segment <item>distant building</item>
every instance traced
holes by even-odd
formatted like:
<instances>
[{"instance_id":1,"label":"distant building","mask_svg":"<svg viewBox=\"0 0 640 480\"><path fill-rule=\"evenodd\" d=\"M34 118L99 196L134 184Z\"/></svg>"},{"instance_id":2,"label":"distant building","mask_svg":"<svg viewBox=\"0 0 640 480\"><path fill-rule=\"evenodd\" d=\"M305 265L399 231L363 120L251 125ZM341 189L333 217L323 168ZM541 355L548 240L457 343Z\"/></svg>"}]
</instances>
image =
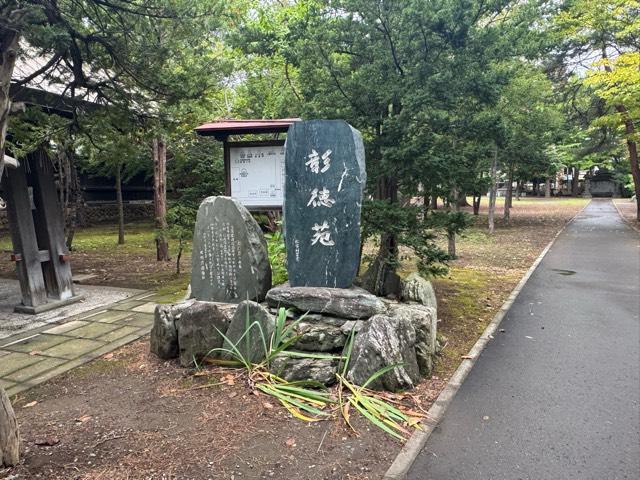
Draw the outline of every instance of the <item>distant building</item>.
<instances>
[{"instance_id":1,"label":"distant building","mask_svg":"<svg viewBox=\"0 0 640 480\"><path fill-rule=\"evenodd\" d=\"M31 106L37 106L50 113L65 117L71 117L74 107L80 107L86 110L102 108L94 95L81 91L72 99L62 84L52 81L50 76L42 75L36 77L23 86L12 84L11 95L14 102L21 102ZM84 200L88 205L116 203L115 178L107 176L95 176L80 173L80 182ZM141 173L123 183L122 190L124 203L141 203L153 201L153 183ZM17 81L31 77L47 64L48 58L29 56L28 47L23 47L27 54L19 57L16 61L13 78ZM59 65L54 68L57 76L64 78L66 67Z\"/></svg>"},{"instance_id":2,"label":"distant building","mask_svg":"<svg viewBox=\"0 0 640 480\"><path fill-rule=\"evenodd\" d=\"M621 197L623 192L623 187L621 183L615 179L614 173L606 169L599 169L594 172L587 173L584 180L584 196L601 197Z\"/></svg>"}]
</instances>

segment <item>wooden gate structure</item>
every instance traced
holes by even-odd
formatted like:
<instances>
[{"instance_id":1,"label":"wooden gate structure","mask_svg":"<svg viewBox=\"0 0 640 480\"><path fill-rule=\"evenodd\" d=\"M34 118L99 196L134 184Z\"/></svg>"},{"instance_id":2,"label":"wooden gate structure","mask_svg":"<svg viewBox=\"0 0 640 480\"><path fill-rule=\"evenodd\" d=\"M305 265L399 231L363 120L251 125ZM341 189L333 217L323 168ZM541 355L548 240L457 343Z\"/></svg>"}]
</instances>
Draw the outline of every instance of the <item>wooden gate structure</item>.
<instances>
[{"instance_id":1,"label":"wooden gate structure","mask_svg":"<svg viewBox=\"0 0 640 480\"><path fill-rule=\"evenodd\" d=\"M5 201L13 247L11 258L15 263L23 300L14 309L19 312L35 314L78 301L82 298L74 293L71 270L64 232L64 218L57 191L53 164L43 148L39 148L17 161L7 162L1 180L2 196ZM96 108L89 102L68 97L64 88L58 84L49 81L45 75L35 73L47 62L46 58L19 58L14 69L14 79L32 78L26 85L11 84L10 94L12 102L40 108L43 112L71 118L75 107Z\"/></svg>"},{"instance_id":2,"label":"wooden gate structure","mask_svg":"<svg viewBox=\"0 0 640 480\"><path fill-rule=\"evenodd\" d=\"M6 202L7 213L13 248L11 259L15 262L22 295L22 303L15 307L15 311L24 313L35 314L78 301L82 298L74 293L69 256L65 241L63 215L56 188L53 164L42 148L30 154L23 160L13 165L7 164L2 179L3 198Z\"/></svg>"}]
</instances>

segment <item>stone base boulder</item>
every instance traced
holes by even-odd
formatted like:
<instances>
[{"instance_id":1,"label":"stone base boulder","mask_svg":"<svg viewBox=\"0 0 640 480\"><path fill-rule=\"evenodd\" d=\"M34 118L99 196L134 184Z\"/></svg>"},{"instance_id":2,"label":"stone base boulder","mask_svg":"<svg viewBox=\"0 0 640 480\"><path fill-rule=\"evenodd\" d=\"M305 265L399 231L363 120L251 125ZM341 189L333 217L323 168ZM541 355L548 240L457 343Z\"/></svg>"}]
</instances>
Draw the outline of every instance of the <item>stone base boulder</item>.
<instances>
[{"instance_id":1,"label":"stone base boulder","mask_svg":"<svg viewBox=\"0 0 640 480\"><path fill-rule=\"evenodd\" d=\"M150 336L150 351L162 359L169 359L176 358L179 353L177 327L176 323L179 319L182 311L194 304L195 300L190 300L182 303L155 306L154 321Z\"/></svg>"},{"instance_id":2,"label":"stone base boulder","mask_svg":"<svg viewBox=\"0 0 640 480\"><path fill-rule=\"evenodd\" d=\"M423 377L430 376L432 372L436 355L438 351L437 338L437 321L435 308L416 304L409 304L393 303L389 305L389 315L413 326L416 334L415 351L420 373Z\"/></svg>"},{"instance_id":3,"label":"stone base boulder","mask_svg":"<svg viewBox=\"0 0 640 480\"><path fill-rule=\"evenodd\" d=\"M400 293L400 298L405 301L419 303L425 306L434 308L437 316L437 301L432 284L421 276L416 272L414 272L401 282Z\"/></svg>"},{"instance_id":4,"label":"stone base boulder","mask_svg":"<svg viewBox=\"0 0 640 480\"><path fill-rule=\"evenodd\" d=\"M237 309L230 324L226 334L227 338L224 342L224 348L231 349L233 345L247 362L256 364L262 362L265 358L275 327L275 317L269 312L267 308L255 302L245 300L239 304ZM233 356L225 353L222 358L231 359L237 359Z\"/></svg>"},{"instance_id":5,"label":"stone base boulder","mask_svg":"<svg viewBox=\"0 0 640 480\"><path fill-rule=\"evenodd\" d=\"M308 287L292 287L288 284L284 284L271 289L267 294L266 299L270 306L293 308L301 312L319 313L347 319L366 319L386 311L384 303L377 297L358 287L352 287L348 289Z\"/></svg>"},{"instance_id":6,"label":"stone base boulder","mask_svg":"<svg viewBox=\"0 0 640 480\"><path fill-rule=\"evenodd\" d=\"M379 377L368 385L369 389L395 391L412 389L421 378L415 350L416 340L416 332L411 322L403 318L392 317L384 315L376 315L367 322L355 338L347 373L347 378L358 385L364 385L372 375L382 368L395 364L403 364Z\"/></svg>"},{"instance_id":7,"label":"stone base boulder","mask_svg":"<svg viewBox=\"0 0 640 480\"><path fill-rule=\"evenodd\" d=\"M339 364L339 358L331 359L332 358L324 359L300 358L291 357L284 355L279 355L271 362L270 371L274 374L287 381L315 381L326 385L330 385L336 382L336 375Z\"/></svg>"},{"instance_id":8,"label":"stone base boulder","mask_svg":"<svg viewBox=\"0 0 640 480\"><path fill-rule=\"evenodd\" d=\"M365 322L360 320L350 320L316 314L309 314L304 316L296 328L296 336L300 337L294 345L295 349L306 351L325 352L340 350L344 347L352 330L358 331Z\"/></svg>"},{"instance_id":9,"label":"stone base boulder","mask_svg":"<svg viewBox=\"0 0 640 480\"><path fill-rule=\"evenodd\" d=\"M221 335L226 333L231 323L237 306L233 304L197 301L181 311L180 318L176 321L179 351L180 366L188 367L205 357L213 349L222 347L224 339Z\"/></svg>"},{"instance_id":10,"label":"stone base boulder","mask_svg":"<svg viewBox=\"0 0 640 480\"><path fill-rule=\"evenodd\" d=\"M437 338L437 307L432 284L415 273L402 281L401 300L379 298L358 287L346 289L307 287L292 287L286 284L271 289L267 294L267 305L245 300L239 304L199 301L192 299L178 304L157 306L150 340L152 353L164 359L179 357L181 366L190 366L207 355L225 359L239 360L235 354L216 349L237 350L244 361L254 364L266 363L271 371L288 381L315 381L328 385L334 383L350 334L356 333L346 375L354 384L363 385L380 369L393 365L393 369L366 386L373 389L395 391L412 389L423 377L431 375L439 346ZM299 353L294 356L283 353L265 362L276 326L276 316L280 307L288 308L286 323L297 322L293 333L297 337L291 349ZM303 353L325 353L327 358L304 358Z\"/></svg>"}]
</instances>

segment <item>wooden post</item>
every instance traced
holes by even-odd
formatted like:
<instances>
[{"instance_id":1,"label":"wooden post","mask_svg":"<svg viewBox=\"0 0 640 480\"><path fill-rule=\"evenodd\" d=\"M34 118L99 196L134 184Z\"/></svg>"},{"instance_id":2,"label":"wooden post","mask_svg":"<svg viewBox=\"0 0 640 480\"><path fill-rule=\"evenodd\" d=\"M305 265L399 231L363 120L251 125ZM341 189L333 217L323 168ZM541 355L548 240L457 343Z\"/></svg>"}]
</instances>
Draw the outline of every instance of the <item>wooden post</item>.
<instances>
[{"instance_id":1,"label":"wooden post","mask_svg":"<svg viewBox=\"0 0 640 480\"><path fill-rule=\"evenodd\" d=\"M53 166L44 152L39 151L29 157L29 163L33 177L33 195L36 208L35 215L39 243L42 249L49 252L49 260L42 263L42 270L44 274L48 295L58 300L67 300L74 296L71 268L68 259L68 252L65 240L64 223L62 208L59 203L54 178Z\"/></svg>"},{"instance_id":2,"label":"wooden post","mask_svg":"<svg viewBox=\"0 0 640 480\"><path fill-rule=\"evenodd\" d=\"M15 414L5 390L0 386L0 468L4 466L9 467L14 466L19 462L20 446L20 440L19 429Z\"/></svg>"},{"instance_id":3,"label":"wooden post","mask_svg":"<svg viewBox=\"0 0 640 480\"><path fill-rule=\"evenodd\" d=\"M166 145L163 139L156 137L153 142L154 180L154 202L155 218L157 261L166 261L170 260L168 243L166 237L167 224L166 221Z\"/></svg>"},{"instance_id":4,"label":"wooden post","mask_svg":"<svg viewBox=\"0 0 640 480\"><path fill-rule=\"evenodd\" d=\"M7 211L13 246L14 257L16 261L16 270L21 289L23 305L27 307L36 307L47 303L47 295L37 241L24 163L22 163L15 169L6 169L2 180L7 203Z\"/></svg>"}]
</instances>

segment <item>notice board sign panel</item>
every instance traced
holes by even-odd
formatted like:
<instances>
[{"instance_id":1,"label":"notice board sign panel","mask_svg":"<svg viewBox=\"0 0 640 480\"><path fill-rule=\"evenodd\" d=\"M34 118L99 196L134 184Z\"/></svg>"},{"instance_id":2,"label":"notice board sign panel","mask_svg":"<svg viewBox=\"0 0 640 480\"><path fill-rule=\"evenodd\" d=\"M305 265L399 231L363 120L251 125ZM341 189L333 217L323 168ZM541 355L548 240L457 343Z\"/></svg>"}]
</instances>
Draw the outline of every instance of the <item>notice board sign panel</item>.
<instances>
[{"instance_id":1,"label":"notice board sign panel","mask_svg":"<svg viewBox=\"0 0 640 480\"><path fill-rule=\"evenodd\" d=\"M250 209L282 209L284 194L285 168L285 159L284 142L280 141L262 143L254 142L239 142L228 144L227 156L228 160L228 184L230 196L239 201L246 207Z\"/></svg>"}]
</instances>

